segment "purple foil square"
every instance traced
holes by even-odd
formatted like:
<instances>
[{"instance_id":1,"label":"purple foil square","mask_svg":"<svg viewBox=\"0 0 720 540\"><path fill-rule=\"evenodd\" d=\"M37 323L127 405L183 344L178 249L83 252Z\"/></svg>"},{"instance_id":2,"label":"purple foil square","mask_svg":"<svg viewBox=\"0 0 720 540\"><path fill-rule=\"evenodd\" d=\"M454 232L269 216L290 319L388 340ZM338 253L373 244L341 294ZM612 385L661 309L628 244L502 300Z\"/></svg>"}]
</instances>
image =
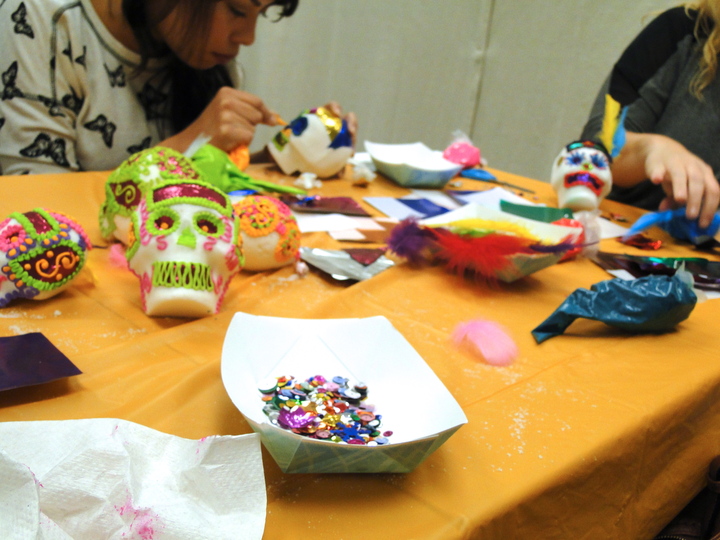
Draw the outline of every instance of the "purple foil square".
<instances>
[{"instance_id":1,"label":"purple foil square","mask_svg":"<svg viewBox=\"0 0 720 540\"><path fill-rule=\"evenodd\" d=\"M41 333L29 333L22 335L7 337L0 337L0 391L48 382L83 373Z\"/></svg>"}]
</instances>

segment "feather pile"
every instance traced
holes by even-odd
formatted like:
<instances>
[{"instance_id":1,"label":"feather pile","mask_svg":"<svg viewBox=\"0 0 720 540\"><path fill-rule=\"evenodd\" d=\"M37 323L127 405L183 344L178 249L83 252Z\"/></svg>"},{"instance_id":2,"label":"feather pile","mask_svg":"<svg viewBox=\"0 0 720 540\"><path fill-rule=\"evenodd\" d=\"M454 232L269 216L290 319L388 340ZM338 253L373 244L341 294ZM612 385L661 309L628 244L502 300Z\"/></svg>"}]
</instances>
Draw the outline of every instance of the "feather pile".
<instances>
[{"instance_id":1,"label":"feather pile","mask_svg":"<svg viewBox=\"0 0 720 540\"><path fill-rule=\"evenodd\" d=\"M394 228L388 240L388 249L414 264L438 261L444 263L449 270L461 275L470 274L474 277L491 282L514 266L513 257L519 255L535 255L562 254L578 247L577 241L569 237L555 244L545 244L519 224L515 223L478 220L474 223L457 222L444 227L429 227L420 225L416 219L410 218L403 221Z\"/></svg>"}]
</instances>

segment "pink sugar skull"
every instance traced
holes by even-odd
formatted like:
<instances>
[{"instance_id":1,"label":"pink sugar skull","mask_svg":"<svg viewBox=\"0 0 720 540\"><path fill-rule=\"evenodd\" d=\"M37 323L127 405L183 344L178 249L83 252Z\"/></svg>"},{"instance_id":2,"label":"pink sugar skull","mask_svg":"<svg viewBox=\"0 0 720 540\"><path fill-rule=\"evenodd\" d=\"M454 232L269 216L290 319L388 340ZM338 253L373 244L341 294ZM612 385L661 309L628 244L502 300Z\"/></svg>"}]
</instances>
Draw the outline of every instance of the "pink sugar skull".
<instances>
[{"instance_id":1,"label":"pink sugar skull","mask_svg":"<svg viewBox=\"0 0 720 540\"><path fill-rule=\"evenodd\" d=\"M603 146L593 141L576 141L566 146L560 153L554 163L551 174L551 183L558 197L558 206L576 211L597 209L601 200L610 192L612 185L612 177L610 169L610 158Z\"/></svg>"},{"instance_id":2,"label":"pink sugar skull","mask_svg":"<svg viewBox=\"0 0 720 540\"><path fill-rule=\"evenodd\" d=\"M238 236L237 220L228 197L214 186L198 180L155 182L151 188L146 189L132 217L133 225L126 254L131 271L139 278L144 312L151 316L200 317L218 312L232 277L240 270L243 261Z\"/></svg>"},{"instance_id":3,"label":"pink sugar skull","mask_svg":"<svg viewBox=\"0 0 720 540\"><path fill-rule=\"evenodd\" d=\"M0 223L0 308L4 307L12 300L18 298L41 300L52 297L60 292L78 275L85 263L87 250L92 249L84 229L77 222L62 214L37 208L31 211L23 213L14 213Z\"/></svg>"},{"instance_id":4,"label":"pink sugar skull","mask_svg":"<svg viewBox=\"0 0 720 540\"><path fill-rule=\"evenodd\" d=\"M270 153L285 174L312 172L321 178L327 178L337 174L342 170L353 153L352 140L346 121L336 115L324 106L304 112L280 131L267 146Z\"/></svg>"}]
</instances>

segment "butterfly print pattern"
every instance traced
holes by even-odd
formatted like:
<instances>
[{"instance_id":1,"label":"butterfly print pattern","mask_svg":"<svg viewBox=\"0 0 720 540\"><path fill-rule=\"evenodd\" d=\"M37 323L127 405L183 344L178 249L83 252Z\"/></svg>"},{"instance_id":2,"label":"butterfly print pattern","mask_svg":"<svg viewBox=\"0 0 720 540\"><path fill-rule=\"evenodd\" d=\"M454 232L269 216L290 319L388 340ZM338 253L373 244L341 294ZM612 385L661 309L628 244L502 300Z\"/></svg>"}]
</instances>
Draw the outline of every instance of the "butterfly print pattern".
<instances>
[{"instance_id":1,"label":"butterfly print pattern","mask_svg":"<svg viewBox=\"0 0 720 540\"><path fill-rule=\"evenodd\" d=\"M34 39L34 33L32 27L28 24L26 19L27 15L27 10L24 2L22 2L16 11L12 13L11 17L14 23L14 32L17 34L21 34L27 36L32 39Z\"/></svg>"},{"instance_id":2,"label":"butterfly print pattern","mask_svg":"<svg viewBox=\"0 0 720 540\"><path fill-rule=\"evenodd\" d=\"M111 70L105 63L104 65L105 69L108 76L109 82L111 87L125 87L126 84L125 79L125 74L123 65L119 65L115 70Z\"/></svg>"},{"instance_id":3,"label":"butterfly print pattern","mask_svg":"<svg viewBox=\"0 0 720 540\"><path fill-rule=\"evenodd\" d=\"M35 139L33 143L29 146L20 150L20 154L25 157L35 158L44 156L52 159L55 164L65 167L69 167L70 165L66 157L66 153L65 140L59 138L53 139L45 133L41 133Z\"/></svg>"},{"instance_id":4,"label":"butterfly print pattern","mask_svg":"<svg viewBox=\"0 0 720 540\"><path fill-rule=\"evenodd\" d=\"M18 68L18 64L15 60L6 71L2 73L2 83L3 85L2 100L11 99L15 97L23 97L23 93L16 87L16 83Z\"/></svg>"},{"instance_id":5,"label":"butterfly print pattern","mask_svg":"<svg viewBox=\"0 0 720 540\"><path fill-rule=\"evenodd\" d=\"M112 148L113 136L116 129L116 125L108 120L106 116L101 114L92 121L84 124L84 127L92 131L98 132L102 134L102 138L105 144L108 148Z\"/></svg>"},{"instance_id":6,"label":"butterfly print pattern","mask_svg":"<svg viewBox=\"0 0 720 540\"><path fill-rule=\"evenodd\" d=\"M161 107L167 99L167 95L161 92L147 82L140 93L138 93L138 97L145 111L147 120L154 120L163 118L162 109Z\"/></svg>"},{"instance_id":7,"label":"butterfly print pattern","mask_svg":"<svg viewBox=\"0 0 720 540\"><path fill-rule=\"evenodd\" d=\"M149 135L143 139L141 143L136 145L132 145L127 148L128 153L132 155L143 150L150 148L152 139Z\"/></svg>"},{"instance_id":8,"label":"butterfly print pattern","mask_svg":"<svg viewBox=\"0 0 720 540\"><path fill-rule=\"evenodd\" d=\"M73 113L78 114L80 111L84 103L84 99L80 98L71 86L71 94L67 94L63 97L61 101L63 106L71 110Z\"/></svg>"},{"instance_id":9,"label":"butterfly print pattern","mask_svg":"<svg viewBox=\"0 0 720 540\"><path fill-rule=\"evenodd\" d=\"M136 75L123 50L116 50L107 33L87 12L86 0L0 0L1 30L14 47L0 51L0 144L3 150L2 165L8 174L49 170L52 164L65 169L101 170L162 140L167 126L169 97L166 88L168 83L161 71L146 69ZM27 111L32 111L32 130L15 131L15 125L25 126L28 120Z\"/></svg>"}]
</instances>

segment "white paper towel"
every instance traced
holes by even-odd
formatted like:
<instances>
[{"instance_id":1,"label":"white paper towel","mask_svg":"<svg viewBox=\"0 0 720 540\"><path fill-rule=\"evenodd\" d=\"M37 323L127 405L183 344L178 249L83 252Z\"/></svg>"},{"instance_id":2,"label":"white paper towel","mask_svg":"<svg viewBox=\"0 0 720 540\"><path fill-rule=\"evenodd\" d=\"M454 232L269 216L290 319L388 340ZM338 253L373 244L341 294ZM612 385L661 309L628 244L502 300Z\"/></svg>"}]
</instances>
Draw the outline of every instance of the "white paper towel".
<instances>
[{"instance_id":1,"label":"white paper towel","mask_svg":"<svg viewBox=\"0 0 720 540\"><path fill-rule=\"evenodd\" d=\"M128 421L112 419L79 420L0 423L0 530L3 540L148 540L261 539L264 528L267 503L259 439L257 435L219 436L190 440L168 435Z\"/></svg>"}]
</instances>

